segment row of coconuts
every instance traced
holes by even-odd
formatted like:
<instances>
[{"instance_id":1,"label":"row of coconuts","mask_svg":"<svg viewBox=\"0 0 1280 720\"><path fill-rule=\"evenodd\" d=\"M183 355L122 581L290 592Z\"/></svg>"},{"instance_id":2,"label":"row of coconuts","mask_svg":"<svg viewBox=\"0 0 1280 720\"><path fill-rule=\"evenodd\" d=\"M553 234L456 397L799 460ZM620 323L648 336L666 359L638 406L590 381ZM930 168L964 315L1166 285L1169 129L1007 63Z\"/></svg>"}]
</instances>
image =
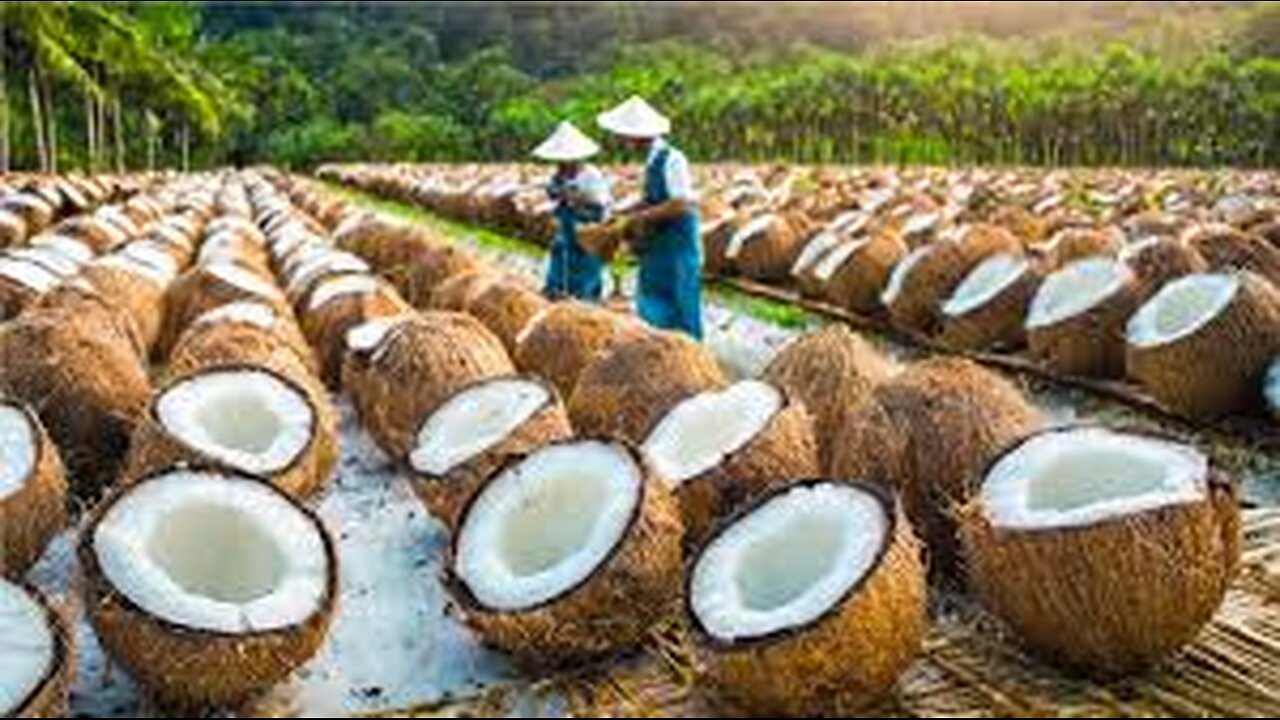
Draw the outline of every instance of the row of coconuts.
<instances>
[{"instance_id":1,"label":"row of coconuts","mask_svg":"<svg viewBox=\"0 0 1280 720\"><path fill-rule=\"evenodd\" d=\"M1280 411L1280 210L1274 176L1244 173L1211 190L1204 176L1163 173L1044 173L850 171L843 176L783 167L758 172L712 168L707 174L712 187L703 200L705 264L709 275L738 275L798 290L802 294L963 351L1027 352L1045 367L1063 375L1130 379L1173 412L1196 418ZM324 169L326 176L462 218L494 223L533 238L544 238L547 208L530 200L531 172L519 166L406 169L381 166L337 166Z\"/></svg>"},{"instance_id":2,"label":"row of coconuts","mask_svg":"<svg viewBox=\"0 0 1280 720\"><path fill-rule=\"evenodd\" d=\"M764 714L836 714L854 711L886 693L919 651L927 622L927 579L961 580L1033 650L1069 669L1105 676L1135 672L1157 663L1191 640L1218 607L1237 569L1241 539L1235 487L1197 449L1173 439L1095 427L1050 427L1014 385L966 360L934 359L897 370L866 343L838 326L804 336L782 351L760 378L732 382L701 345L643 327L627 315L573 302L544 302L517 281L411 227L354 213L336 227L335 243L416 292L418 312L372 318L348 331L342 380L368 432L388 454L410 469L415 492L452 533L446 580L467 622L487 641L532 667L574 663L635 647L664 618L686 614L698 641L704 687L729 708ZM278 179L301 204L322 193L305 180Z\"/></svg>"}]
</instances>

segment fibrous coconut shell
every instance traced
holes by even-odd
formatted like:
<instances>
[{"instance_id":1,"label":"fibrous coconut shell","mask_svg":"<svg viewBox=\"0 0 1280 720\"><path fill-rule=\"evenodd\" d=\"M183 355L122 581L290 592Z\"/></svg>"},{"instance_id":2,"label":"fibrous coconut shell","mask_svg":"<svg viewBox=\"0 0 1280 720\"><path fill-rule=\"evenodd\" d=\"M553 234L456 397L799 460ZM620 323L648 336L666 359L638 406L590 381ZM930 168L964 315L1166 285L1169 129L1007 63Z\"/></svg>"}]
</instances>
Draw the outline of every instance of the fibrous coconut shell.
<instances>
[{"instance_id":1,"label":"fibrous coconut shell","mask_svg":"<svg viewBox=\"0 0 1280 720\"><path fill-rule=\"evenodd\" d=\"M1026 329L1030 353L1053 371L1068 375L1113 378L1123 376L1125 364L1125 323L1139 304L1144 289L1134 274L1122 287L1087 310L1047 325Z\"/></svg>"},{"instance_id":2,"label":"fibrous coconut shell","mask_svg":"<svg viewBox=\"0 0 1280 720\"><path fill-rule=\"evenodd\" d=\"M1043 277L1038 268L1029 265L1019 277L1004 287L994 296L982 304L958 315L943 313L944 321L939 341L948 346L965 350L984 350L990 348L1018 348L1026 343L1025 320L1030 303Z\"/></svg>"},{"instance_id":3,"label":"fibrous coconut shell","mask_svg":"<svg viewBox=\"0 0 1280 720\"><path fill-rule=\"evenodd\" d=\"M486 268L478 269L457 274L440 283L431 295L429 307L434 310L444 311L465 312L468 306L491 284L502 280L502 275Z\"/></svg>"},{"instance_id":4,"label":"fibrous coconut shell","mask_svg":"<svg viewBox=\"0 0 1280 720\"><path fill-rule=\"evenodd\" d=\"M563 397L570 397L583 370L601 354L618 343L647 332L632 318L600 307L576 301L560 301L551 304L547 309L529 323L518 337L513 356L517 367L526 372L537 374L552 383Z\"/></svg>"},{"instance_id":5,"label":"fibrous coconut shell","mask_svg":"<svg viewBox=\"0 0 1280 720\"><path fill-rule=\"evenodd\" d=\"M379 283L377 288L370 292L354 292L335 297L316 308L307 309L302 316L302 330L315 351L321 368L320 378L331 388L336 388L340 385L342 361L345 350L346 331L368 320L401 314L413 309L390 285Z\"/></svg>"},{"instance_id":6,"label":"fibrous coconut shell","mask_svg":"<svg viewBox=\"0 0 1280 720\"><path fill-rule=\"evenodd\" d=\"M484 289L465 310L486 325L501 341L508 352L514 354L519 336L532 319L549 306L549 301L535 291L514 282L496 282Z\"/></svg>"},{"instance_id":7,"label":"fibrous coconut shell","mask_svg":"<svg viewBox=\"0 0 1280 720\"><path fill-rule=\"evenodd\" d=\"M1280 249L1258 236L1236 230L1228 226L1211 225L1190 231L1185 241L1205 258L1211 269L1218 271L1247 270L1256 273L1274 284L1280 284Z\"/></svg>"},{"instance_id":8,"label":"fibrous coconut shell","mask_svg":"<svg viewBox=\"0 0 1280 720\"><path fill-rule=\"evenodd\" d=\"M23 576L42 554L50 541L69 524L67 508L67 481L58 451L35 415L25 405L0 397L0 408L13 408L27 421L34 446L34 460L30 472L17 490L6 496L0 498L0 576L17 578Z\"/></svg>"},{"instance_id":9,"label":"fibrous coconut shell","mask_svg":"<svg viewBox=\"0 0 1280 720\"><path fill-rule=\"evenodd\" d=\"M44 611L54 640L52 665L48 673L31 693L6 717L25 718L62 718L71 717L69 705L70 690L75 678L76 664L75 634L67 617L65 609L54 605L40 592L25 585L18 584Z\"/></svg>"},{"instance_id":10,"label":"fibrous coconut shell","mask_svg":"<svg viewBox=\"0 0 1280 720\"><path fill-rule=\"evenodd\" d=\"M898 234L888 231L879 231L853 242L853 247L846 249L837 248L830 252L846 254L845 258L828 278L816 278L822 285L821 296L833 304L858 313L871 313L879 307L880 295L895 265L908 254L907 245Z\"/></svg>"}]
</instances>

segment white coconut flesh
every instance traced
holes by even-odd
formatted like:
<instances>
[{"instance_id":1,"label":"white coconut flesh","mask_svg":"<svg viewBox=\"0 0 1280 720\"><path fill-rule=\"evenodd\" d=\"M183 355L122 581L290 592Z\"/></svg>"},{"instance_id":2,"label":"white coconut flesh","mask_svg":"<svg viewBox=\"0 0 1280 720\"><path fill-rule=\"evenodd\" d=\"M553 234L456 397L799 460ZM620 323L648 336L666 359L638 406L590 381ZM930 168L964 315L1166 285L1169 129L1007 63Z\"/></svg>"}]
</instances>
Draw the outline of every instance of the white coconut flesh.
<instances>
[{"instance_id":1,"label":"white coconut flesh","mask_svg":"<svg viewBox=\"0 0 1280 720\"><path fill-rule=\"evenodd\" d=\"M146 613L177 625L200 630L231 634L275 630L300 624L316 613L324 601L331 569L321 529L311 518L266 485L249 479L206 472L176 470L134 486L109 508L93 531L93 551L106 582Z\"/></svg>"},{"instance_id":2,"label":"white coconut flesh","mask_svg":"<svg viewBox=\"0 0 1280 720\"><path fill-rule=\"evenodd\" d=\"M0 501L20 491L31 476L36 461L37 447L37 440L28 416L20 408L7 404L0 404Z\"/></svg>"},{"instance_id":3,"label":"white coconut flesh","mask_svg":"<svg viewBox=\"0 0 1280 720\"><path fill-rule=\"evenodd\" d=\"M631 454L622 446L597 440L546 446L509 467L488 483L472 503L457 537L455 572L479 604L500 611L517 611L544 603L574 589L608 558L627 531L642 496L643 473Z\"/></svg>"},{"instance_id":4,"label":"white coconut flesh","mask_svg":"<svg viewBox=\"0 0 1280 720\"><path fill-rule=\"evenodd\" d=\"M778 219L775 214L769 213L754 217L742 227L736 231L729 241L725 253L727 258L736 258L748 243L762 235Z\"/></svg>"},{"instance_id":5,"label":"white coconut flesh","mask_svg":"<svg viewBox=\"0 0 1280 720\"><path fill-rule=\"evenodd\" d=\"M805 245L791 268L790 273L793 277L798 277L815 265L823 256L823 255L840 243L840 236L833 230L825 229L813 236Z\"/></svg>"},{"instance_id":6,"label":"white coconut flesh","mask_svg":"<svg viewBox=\"0 0 1280 720\"><path fill-rule=\"evenodd\" d=\"M941 212L935 212L916 213L906 221L902 229L902 234L908 237L929 231L935 227L941 219Z\"/></svg>"},{"instance_id":7,"label":"white coconut flesh","mask_svg":"<svg viewBox=\"0 0 1280 720\"><path fill-rule=\"evenodd\" d=\"M1027 260L1008 253L1000 253L986 259L965 277L950 297L942 304L942 312L949 317L959 317L983 306L992 301L1029 271L1030 265Z\"/></svg>"},{"instance_id":8,"label":"white coconut flesh","mask_svg":"<svg viewBox=\"0 0 1280 720\"><path fill-rule=\"evenodd\" d=\"M301 265L292 272L292 279L288 287L289 293L295 293L317 278L327 274L352 273L366 273L370 270L366 263L357 257L344 253L329 252Z\"/></svg>"},{"instance_id":9,"label":"white coconut flesh","mask_svg":"<svg viewBox=\"0 0 1280 720\"><path fill-rule=\"evenodd\" d=\"M176 277L179 271L178 261L160 245L155 242L132 242L124 247L121 254L137 262L152 268L158 272L170 277Z\"/></svg>"},{"instance_id":10,"label":"white coconut flesh","mask_svg":"<svg viewBox=\"0 0 1280 720\"><path fill-rule=\"evenodd\" d=\"M1208 462L1205 456L1192 447L1154 437L1124 434L1097 427L1048 432L1032 437L999 459L988 471L979 496L988 519L995 527L1017 529L1074 527L1090 525L1125 516L1203 499L1207 490Z\"/></svg>"},{"instance_id":11,"label":"white coconut flesh","mask_svg":"<svg viewBox=\"0 0 1280 720\"><path fill-rule=\"evenodd\" d=\"M1194 334L1227 309L1239 291L1240 277L1230 274L1193 274L1168 282L1129 319L1126 332L1128 341L1136 347L1154 347L1171 343Z\"/></svg>"},{"instance_id":12,"label":"white coconut flesh","mask_svg":"<svg viewBox=\"0 0 1280 720\"><path fill-rule=\"evenodd\" d=\"M894 266L881 296L881 300L884 305L889 305L896 301L901 293L907 278L915 267L930 253L935 249L936 245L932 244L916 248Z\"/></svg>"},{"instance_id":13,"label":"white coconut flesh","mask_svg":"<svg viewBox=\"0 0 1280 720\"><path fill-rule=\"evenodd\" d=\"M124 255L112 254L95 260L95 264L121 270L146 280L161 288L165 288L172 281L173 277L153 267Z\"/></svg>"},{"instance_id":14,"label":"white coconut flesh","mask_svg":"<svg viewBox=\"0 0 1280 720\"><path fill-rule=\"evenodd\" d=\"M55 635L46 609L21 587L0 578L0 716L12 718L51 673L57 660Z\"/></svg>"},{"instance_id":15,"label":"white coconut flesh","mask_svg":"<svg viewBox=\"0 0 1280 720\"><path fill-rule=\"evenodd\" d=\"M418 431L414 447L410 455L410 463L417 470L424 473L440 475L470 460L498 444L530 419L550 401L550 393L541 384L527 380L512 378L480 383L457 393L428 417Z\"/></svg>"},{"instance_id":16,"label":"white coconut flesh","mask_svg":"<svg viewBox=\"0 0 1280 720\"><path fill-rule=\"evenodd\" d=\"M689 585L691 609L702 628L714 639L729 642L757 638L812 623L849 595L849 591L874 567L884 548L892 525L882 502L864 489L838 482L796 486L772 498L728 526L709 543L696 560Z\"/></svg>"},{"instance_id":17,"label":"white coconut flesh","mask_svg":"<svg viewBox=\"0 0 1280 720\"><path fill-rule=\"evenodd\" d=\"M156 419L173 437L191 448L240 470L253 474L271 474L288 468L311 442L315 424L314 412L303 393L269 372L253 369L223 369L201 373L180 380L160 393L154 404Z\"/></svg>"},{"instance_id":18,"label":"white coconut flesh","mask_svg":"<svg viewBox=\"0 0 1280 720\"><path fill-rule=\"evenodd\" d=\"M1278 357L1270 364L1264 380L1264 397L1273 416L1280 420L1280 357Z\"/></svg>"},{"instance_id":19,"label":"white coconut flesh","mask_svg":"<svg viewBox=\"0 0 1280 720\"><path fill-rule=\"evenodd\" d=\"M777 388L767 383L754 380L743 380L724 389L703 392L681 402L665 415L651 431L642 446L657 475L673 486L708 471L745 446L761 433L783 407L783 396Z\"/></svg>"},{"instance_id":20,"label":"white coconut flesh","mask_svg":"<svg viewBox=\"0 0 1280 720\"><path fill-rule=\"evenodd\" d=\"M382 346L385 339L390 335L391 331L407 322L414 317L414 313L405 313L397 315L377 317L363 322L348 330L345 338L346 346L350 351L372 353Z\"/></svg>"},{"instance_id":21,"label":"white coconut flesh","mask_svg":"<svg viewBox=\"0 0 1280 720\"><path fill-rule=\"evenodd\" d=\"M81 264L86 263L94 257L94 253L90 247L79 240L62 235L50 235L48 236L41 236L32 240L32 246L37 247L43 247L52 249L64 255Z\"/></svg>"},{"instance_id":22,"label":"white coconut flesh","mask_svg":"<svg viewBox=\"0 0 1280 720\"><path fill-rule=\"evenodd\" d=\"M1083 259L1072 263L1048 276L1042 284L1032 300L1026 321L1026 328L1031 329L1050 326L1088 311L1109 299L1125 287L1132 277L1130 269L1123 263L1110 258L1095 257Z\"/></svg>"},{"instance_id":23,"label":"white coconut flesh","mask_svg":"<svg viewBox=\"0 0 1280 720\"><path fill-rule=\"evenodd\" d=\"M308 306L308 310L314 311L335 300L352 295L368 295L377 291L380 286L379 279L369 275L343 275L338 277L324 281L312 294Z\"/></svg>"},{"instance_id":24,"label":"white coconut flesh","mask_svg":"<svg viewBox=\"0 0 1280 720\"><path fill-rule=\"evenodd\" d=\"M255 301L236 301L212 309L202 314L193 322L193 326L204 326L225 323L241 323L267 330L271 329L279 319L277 313L271 306Z\"/></svg>"},{"instance_id":25,"label":"white coconut flesh","mask_svg":"<svg viewBox=\"0 0 1280 720\"><path fill-rule=\"evenodd\" d=\"M266 300L276 300L280 298L280 291L277 286L251 271L229 260L207 264L206 270L209 274L239 290Z\"/></svg>"},{"instance_id":26,"label":"white coconut flesh","mask_svg":"<svg viewBox=\"0 0 1280 720\"><path fill-rule=\"evenodd\" d=\"M27 289L38 293L42 293L49 290L61 280L58 276L42 266L26 260L14 259L0 257L0 278L7 279Z\"/></svg>"},{"instance_id":27,"label":"white coconut flesh","mask_svg":"<svg viewBox=\"0 0 1280 720\"><path fill-rule=\"evenodd\" d=\"M853 256L859 250L870 241L869 237L842 244L829 252L818 261L813 271L814 278L822 282L829 281Z\"/></svg>"},{"instance_id":28,"label":"white coconut flesh","mask_svg":"<svg viewBox=\"0 0 1280 720\"><path fill-rule=\"evenodd\" d=\"M81 264L73 259L53 249L35 246L16 249L9 252L9 257L34 263L62 278L71 277L79 271Z\"/></svg>"}]
</instances>

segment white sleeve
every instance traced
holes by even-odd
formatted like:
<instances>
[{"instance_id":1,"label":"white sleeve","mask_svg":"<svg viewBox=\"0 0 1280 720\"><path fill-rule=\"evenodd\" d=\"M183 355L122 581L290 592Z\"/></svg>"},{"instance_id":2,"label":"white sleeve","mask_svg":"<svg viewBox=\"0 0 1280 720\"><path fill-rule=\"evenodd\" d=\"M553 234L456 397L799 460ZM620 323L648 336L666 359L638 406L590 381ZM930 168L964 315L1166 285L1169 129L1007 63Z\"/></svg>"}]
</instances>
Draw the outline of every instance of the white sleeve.
<instances>
[{"instance_id":1,"label":"white sleeve","mask_svg":"<svg viewBox=\"0 0 1280 720\"><path fill-rule=\"evenodd\" d=\"M664 170L668 191L672 199L678 199L692 201L696 200L691 174L686 156L681 152L672 150L668 155Z\"/></svg>"},{"instance_id":2,"label":"white sleeve","mask_svg":"<svg viewBox=\"0 0 1280 720\"><path fill-rule=\"evenodd\" d=\"M607 210L612 204L611 188L608 180L601 171L593 166L587 166L581 176L581 187L583 192L593 204L597 204Z\"/></svg>"}]
</instances>

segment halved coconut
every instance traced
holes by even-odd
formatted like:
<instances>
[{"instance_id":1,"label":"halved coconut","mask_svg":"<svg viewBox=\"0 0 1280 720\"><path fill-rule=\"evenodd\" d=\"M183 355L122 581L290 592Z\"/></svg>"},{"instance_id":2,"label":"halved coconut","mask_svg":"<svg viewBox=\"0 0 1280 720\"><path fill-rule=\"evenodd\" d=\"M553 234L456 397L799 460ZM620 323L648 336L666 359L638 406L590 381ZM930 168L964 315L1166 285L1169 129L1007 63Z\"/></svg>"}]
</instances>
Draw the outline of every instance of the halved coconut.
<instances>
[{"instance_id":1,"label":"halved coconut","mask_svg":"<svg viewBox=\"0 0 1280 720\"><path fill-rule=\"evenodd\" d=\"M843 325L832 324L793 340L776 355L764 371L763 378L781 388L804 404L813 421L822 469L828 471L848 413L868 395L872 388L890 376L893 366L875 347Z\"/></svg>"},{"instance_id":2,"label":"halved coconut","mask_svg":"<svg viewBox=\"0 0 1280 720\"><path fill-rule=\"evenodd\" d=\"M330 250L321 255L301 264L289 272L289 279L286 290L290 298L300 299L309 295L316 285L335 275L369 273L369 265L356 256L343 252Z\"/></svg>"},{"instance_id":3,"label":"halved coconut","mask_svg":"<svg viewBox=\"0 0 1280 720\"><path fill-rule=\"evenodd\" d=\"M56 226L55 231L81 241L90 246L98 254L106 253L127 242L133 236L107 218L99 215L82 215L61 222Z\"/></svg>"},{"instance_id":4,"label":"halved coconut","mask_svg":"<svg viewBox=\"0 0 1280 720\"><path fill-rule=\"evenodd\" d=\"M36 591L0 578L0 716L8 718L53 718L68 717L68 695L74 672L73 635L64 618Z\"/></svg>"},{"instance_id":5,"label":"halved coconut","mask_svg":"<svg viewBox=\"0 0 1280 720\"><path fill-rule=\"evenodd\" d=\"M55 286L60 280L59 276L40 265L30 261L0 256L0 322L17 315L38 296Z\"/></svg>"},{"instance_id":6,"label":"halved coconut","mask_svg":"<svg viewBox=\"0 0 1280 720\"><path fill-rule=\"evenodd\" d=\"M46 248L53 250L79 264L85 264L94 258L94 252L88 245L74 238L53 233L36 236L31 239L31 246L35 248Z\"/></svg>"},{"instance_id":7,"label":"halved coconut","mask_svg":"<svg viewBox=\"0 0 1280 720\"><path fill-rule=\"evenodd\" d=\"M1127 375L1141 383L1159 402L1181 413L1197 417L1214 416L1257 409L1259 399L1257 389L1273 357L1280 352L1280 291L1257 275L1248 272L1228 274L1194 274L1170 282L1136 312L1127 323Z\"/></svg>"},{"instance_id":8,"label":"halved coconut","mask_svg":"<svg viewBox=\"0 0 1280 720\"><path fill-rule=\"evenodd\" d=\"M1045 417L1029 403L1019 388L999 375L971 361L957 358L934 358L915 363L902 372L877 386L866 400L845 417L831 462L835 477L862 478L896 488L902 496L906 513L929 546L932 570L945 574L955 569L956 552L955 525L951 508L970 499L983 470L1006 445L1040 428Z\"/></svg>"},{"instance_id":9,"label":"halved coconut","mask_svg":"<svg viewBox=\"0 0 1280 720\"><path fill-rule=\"evenodd\" d=\"M81 273L81 277L96 288L108 301L127 312L139 332L143 346L149 351L159 339L163 321L165 292L169 279L147 266L121 255L112 255L100 259L86 266Z\"/></svg>"},{"instance_id":10,"label":"halved coconut","mask_svg":"<svg viewBox=\"0 0 1280 720\"><path fill-rule=\"evenodd\" d=\"M107 652L163 704L190 709L236 705L281 681L318 651L324 640L337 600L337 560L332 542L316 515L266 482L232 473L177 467L152 475L112 495L96 510L82 536L78 553L84 576L85 607L97 635Z\"/></svg>"},{"instance_id":11,"label":"halved coconut","mask_svg":"<svg viewBox=\"0 0 1280 720\"><path fill-rule=\"evenodd\" d=\"M1264 380L1263 393L1265 403L1271 415L1280 421L1280 354L1270 364Z\"/></svg>"},{"instance_id":12,"label":"halved coconut","mask_svg":"<svg viewBox=\"0 0 1280 720\"><path fill-rule=\"evenodd\" d=\"M318 363L310 346L292 317L282 315L278 308L252 301L241 301L219 306L197 317L179 337L168 359L168 372L223 363L252 363L280 352L291 355L304 366L308 374L318 376Z\"/></svg>"},{"instance_id":13,"label":"halved coconut","mask_svg":"<svg viewBox=\"0 0 1280 720\"><path fill-rule=\"evenodd\" d=\"M437 246L417 245L403 254L404 258L387 266L380 266L383 275L392 280L404 296L414 307L425 308L429 306L432 294L439 285L452 276L477 269L481 265L470 249L453 245L443 245Z\"/></svg>"},{"instance_id":14,"label":"halved coconut","mask_svg":"<svg viewBox=\"0 0 1280 720\"><path fill-rule=\"evenodd\" d=\"M714 356L702 345L680 334L668 332L651 332L617 343L585 367L571 396L568 407L575 429L585 434L617 437L636 443L643 442L656 423L681 401L701 392L724 387L728 383Z\"/></svg>"},{"instance_id":15,"label":"halved coconut","mask_svg":"<svg viewBox=\"0 0 1280 720\"><path fill-rule=\"evenodd\" d=\"M860 313L871 313L877 309L881 292L895 268L909 253L904 241L894 232L878 231L836 247L818 262L812 273L815 283L820 284L822 297L833 304Z\"/></svg>"},{"instance_id":16,"label":"halved coconut","mask_svg":"<svg viewBox=\"0 0 1280 720\"><path fill-rule=\"evenodd\" d=\"M7 250L2 257L15 260L22 260L36 264L62 279L71 277L78 273L83 263L65 255L59 251L49 246L32 246Z\"/></svg>"},{"instance_id":17,"label":"halved coconut","mask_svg":"<svg viewBox=\"0 0 1280 720\"><path fill-rule=\"evenodd\" d=\"M19 244L28 236L27 225L22 216L5 208L0 208L0 248L7 247Z\"/></svg>"},{"instance_id":18,"label":"halved coconut","mask_svg":"<svg viewBox=\"0 0 1280 720\"><path fill-rule=\"evenodd\" d=\"M985 472L979 492L961 512L961 534L972 583L986 606L1015 629L1030 648L1065 666L1090 674L1112 676L1138 671L1165 658L1194 637L1219 606L1237 570L1241 546L1240 514L1234 484L1211 468L1208 459L1195 448L1165 439L1088 427L1050 429L1013 445Z\"/></svg>"},{"instance_id":19,"label":"halved coconut","mask_svg":"<svg viewBox=\"0 0 1280 720\"><path fill-rule=\"evenodd\" d=\"M21 577L40 556L52 538L68 524L67 503L67 482L59 455L36 416L23 404L0 397L0 577Z\"/></svg>"},{"instance_id":20,"label":"halved coconut","mask_svg":"<svg viewBox=\"0 0 1280 720\"><path fill-rule=\"evenodd\" d=\"M1258 236L1242 232L1226 225L1208 225L1190 230L1184 240L1205 258L1211 269L1216 271L1249 270L1265 278L1272 283L1280 285L1280 249Z\"/></svg>"},{"instance_id":21,"label":"halved coconut","mask_svg":"<svg viewBox=\"0 0 1280 720\"><path fill-rule=\"evenodd\" d=\"M490 269L481 267L475 270L455 274L440 283L432 293L428 305L432 310L463 312L485 290L492 284L504 280L502 275Z\"/></svg>"},{"instance_id":22,"label":"halved coconut","mask_svg":"<svg viewBox=\"0 0 1280 720\"><path fill-rule=\"evenodd\" d=\"M773 486L813 477L821 473L813 423L802 403L791 402L782 391L770 383L747 379L720 390L708 390L677 403L652 429L641 447L658 478L669 484L679 504L688 542L695 545L706 535L714 523Z\"/></svg>"},{"instance_id":23,"label":"halved coconut","mask_svg":"<svg viewBox=\"0 0 1280 720\"><path fill-rule=\"evenodd\" d=\"M1124 374L1124 324L1138 304L1140 287L1134 274L1123 262L1108 258L1088 258L1071 264L1049 275L1040 286L1031 302L1025 324L1031 353L1054 370L1065 374L1114 377Z\"/></svg>"},{"instance_id":24,"label":"halved coconut","mask_svg":"<svg viewBox=\"0 0 1280 720\"><path fill-rule=\"evenodd\" d=\"M774 490L723 526L697 554L687 575L687 601L705 666L706 680L725 709L760 716L847 717L887 694L921 648L927 624L924 570L918 543L890 493L870 484L817 480Z\"/></svg>"},{"instance_id":25,"label":"halved coconut","mask_svg":"<svg viewBox=\"0 0 1280 720\"><path fill-rule=\"evenodd\" d=\"M39 233L53 221L55 214L55 206L48 201L31 192L18 192L4 196L0 203L0 208L21 218L28 236Z\"/></svg>"},{"instance_id":26,"label":"halved coconut","mask_svg":"<svg viewBox=\"0 0 1280 720\"><path fill-rule=\"evenodd\" d=\"M582 372L596 357L623 340L635 337L645 332L644 328L632 318L594 305L575 301L560 301L554 303L529 322L518 337L513 355L516 365L523 371L537 374L551 382L564 398L570 397Z\"/></svg>"},{"instance_id":27,"label":"halved coconut","mask_svg":"<svg viewBox=\"0 0 1280 720\"><path fill-rule=\"evenodd\" d=\"M1046 267L1055 270L1065 266L1075 261L1091 257L1116 257L1125 245L1121 233L1092 228L1071 227L1058 232L1037 248L1044 257Z\"/></svg>"},{"instance_id":28,"label":"halved coconut","mask_svg":"<svg viewBox=\"0 0 1280 720\"><path fill-rule=\"evenodd\" d=\"M76 496L89 499L112 480L127 448L136 418L145 406L150 390L148 375L136 349L107 325L82 312L49 310L29 313L0 327L0 393L19 399L36 411L61 453Z\"/></svg>"},{"instance_id":29,"label":"halved coconut","mask_svg":"<svg viewBox=\"0 0 1280 720\"><path fill-rule=\"evenodd\" d=\"M825 257L835 249L858 237L871 218L868 214L857 211L850 211L841 214L828 223L823 229L808 239L790 270L791 278L797 282L803 294L807 296L818 296L821 292L822 283L814 274Z\"/></svg>"},{"instance_id":30,"label":"halved coconut","mask_svg":"<svg viewBox=\"0 0 1280 720\"><path fill-rule=\"evenodd\" d=\"M341 386L351 399L359 415L364 418L366 412L359 403L369 399L369 390L367 384L372 359L381 344L399 325L412 319L417 313L409 312L396 315L373 318L353 327L347 332L341 374Z\"/></svg>"},{"instance_id":31,"label":"halved coconut","mask_svg":"<svg viewBox=\"0 0 1280 720\"><path fill-rule=\"evenodd\" d=\"M1209 271L1208 263L1200 253L1177 237L1157 236L1131 243L1120 252L1119 257L1133 269L1143 287L1143 296L1150 296L1167 282L1186 275Z\"/></svg>"},{"instance_id":32,"label":"halved coconut","mask_svg":"<svg viewBox=\"0 0 1280 720\"><path fill-rule=\"evenodd\" d=\"M98 331L102 338L126 345L143 359L147 353L146 339L128 309L94 285L86 277L75 277L63 281L41 295L26 308L26 314L53 313L76 317L78 321Z\"/></svg>"},{"instance_id":33,"label":"halved coconut","mask_svg":"<svg viewBox=\"0 0 1280 720\"><path fill-rule=\"evenodd\" d=\"M732 266L738 269L743 275L760 281L771 282L785 280L804 247L804 240L810 227L809 221L798 211L776 214L767 214L755 218L734 235L726 249L726 257Z\"/></svg>"},{"instance_id":34,"label":"halved coconut","mask_svg":"<svg viewBox=\"0 0 1280 720\"><path fill-rule=\"evenodd\" d=\"M283 315L290 310L282 292L274 282L259 274L233 263L221 262L210 265L198 266L184 273L169 287L165 329L161 343L162 354L166 354L180 333L198 316L214 308L234 302L247 301L268 304Z\"/></svg>"},{"instance_id":35,"label":"halved coconut","mask_svg":"<svg viewBox=\"0 0 1280 720\"><path fill-rule=\"evenodd\" d=\"M540 668L583 660L642 644L655 623L678 609L681 529L679 515L665 486L651 476L638 454L626 444L597 440L575 440L548 445L510 463L482 488L463 514L449 560L450 586L468 622L487 642L513 655L520 663Z\"/></svg>"},{"instance_id":36,"label":"halved coconut","mask_svg":"<svg viewBox=\"0 0 1280 720\"><path fill-rule=\"evenodd\" d=\"M302 328L320 360L321 377L330 388L339 386L347 330L369 319L402 314L412 309L390 285L372 275L350 274L333 276L315 285L302 316Z\"/></svg>"},{"instance_id":37,"label":"halved coconut","mask_svg":"<svg viewBox=\"0 0 1280 720\"><path fill-rule=\"evenodd\" d=\"M708 275L714 276L728 274L733 268L726 255L726 251L731 241L738 233L740 228L750 223L749 215L745 211L727 210L712 219L701 227L701 242L703 247L704 269Z\"/></svg>"},{"instance_id":38,"label":"halved coconut","mask_svg":"<svg viewBox=\"0 0 1280 720\"><path fill-rule=\"evenodd\" d=\"M461 389L483 379L513 374L515 369L499 340L476 319L461 313L424 312L395 323L394 329L380 336L367 361L363 382L348 387L363 424L378 445L392 458L406 458L414 446L421 421Z\"/></svg>"},{"instance_id":39,"label":"halved coconut","mask_svg":"<svg viewBox=\"0 0 1280 720\"><path fill-rule=\"evenodd\" d=\"M466 307L466 311L476 317L490 329L503 343L508 352L514 354L518 337L538 313L548 307L549 303L543 296L529 288L513 281L493 283L486 288Z\"/></svg>"},{"instance_id":40,"label":"halved coconut","mask_svg":"<svg viewBox=\"0 0 1280 720\"><path fill-rule=\"evenodd\" d=\"M286 377L262 366L218 366L172 380L156 392L134 434L125 475L132 480L182 461L216 465L267 479L289 495L304 500L324 486L337 460L337 442L330 415L333 410L315 407L312 394Z\"/></svg>"},{"instance_id":41,"label":"halved coconut","mask_svg":"<svg viewBox=\"0 0 1280 720\"><path fill-rule=\"evenodd\" d=\"M408 463L419 476L413 479L413 487L430 512L452 530L456 530L462 511L486 480L512 456L529 453L550 442L569 438L573 434L563 404L553 388L536 379L513 377L483 379L455 394L424 419L417 432L414 449L408 455Z\"/></svg>"},{"instance_id":42,"label":"halved coconut","mask_svg":"<svg viewBox=\"0 0 1280 720\"><path fill-rule=\"evenodd\" d=\"M1025 342L1024 321L1033 296L1040 281L1038 270L1027 259L1010 254L1001 253L988 258L968 274L948 299L942 303L943 329L939 340L953 347L978 350L994 347L1015 347Z\"/></svg>"}]
</instances>

